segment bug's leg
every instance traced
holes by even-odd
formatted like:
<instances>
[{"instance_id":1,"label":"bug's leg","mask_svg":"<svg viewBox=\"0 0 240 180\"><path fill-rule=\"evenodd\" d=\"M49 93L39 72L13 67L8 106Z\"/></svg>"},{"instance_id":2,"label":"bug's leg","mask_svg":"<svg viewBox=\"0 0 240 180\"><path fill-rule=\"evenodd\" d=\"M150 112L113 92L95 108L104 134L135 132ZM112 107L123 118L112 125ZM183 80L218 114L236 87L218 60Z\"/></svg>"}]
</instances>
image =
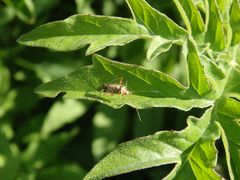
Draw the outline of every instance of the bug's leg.
<instances>
[{"instance_id":1,"label":"bug's leg","mask_svg":"<svg viewBox=\"0 0 240 180\"><path fill-rule=\"evenodd\" d=\"M121 87L118 91L118 93L119 95L123 93L121 93Z\"/></svg>"},{"instance_id":2,"label":"bug's leg","mask_svg":"<svg viewBox=\"0 0 240 180\"><path fill-rule=\"evenodd\" d=\"M123 77L121 77L120 80L120 85L122 85L123 79Z\"/></svg>"}]
</instances>

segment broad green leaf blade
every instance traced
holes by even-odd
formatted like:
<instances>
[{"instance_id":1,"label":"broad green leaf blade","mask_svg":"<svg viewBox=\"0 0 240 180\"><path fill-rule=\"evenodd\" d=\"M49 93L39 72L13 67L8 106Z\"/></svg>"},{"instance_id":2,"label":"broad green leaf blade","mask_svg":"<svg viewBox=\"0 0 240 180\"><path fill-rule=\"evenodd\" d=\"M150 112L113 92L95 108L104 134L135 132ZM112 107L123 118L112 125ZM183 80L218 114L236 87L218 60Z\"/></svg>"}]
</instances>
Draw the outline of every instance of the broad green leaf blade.
<instances>
[{"instance_id":1,"label":"broad green leaf blade","mask_svg":"<svg viewBox=\"0 0 240 180\"><path fill-rule=\"evenodd\" d=\"M224 28L218 5L216 2L216 0L207 0L205 1L208 6L208 10L209 14L205 15L209 18L207 22L207 30L206 34L205 41L210 43L210 47L214 50L219 51L223 50L225 48L226 44L224 29Z\"/></svg>"},{"instance_id":2,"label":"broad green leaf blade","mask_svg":"<svg viewBox=\"0 0 240 180\"><path fill-rule=\"evenodd\" d=\"M182 45L184 42L181 40L170 40L159 37L161 36L157 36L155 37L154 37L149 48L148 49L147 54L147 58L150 62L152 60L163 53L168 51L172 46L173 44L177 44Z\"/></svg>"},{"instance_id":3,"label":"broad green leaf blade","mask_svg":"<svg viewBox=\"0 0 240 180\"><path fill-rule=\"evenodd\" d=\"M201 95L205 94L211 90L211 88L208 82L204 69L203 65L202 65L198 54L197 49L193 41L189 39L188 42L188 46L187 44L188 50L187 59L188 65L190 82L190 86L191 86Z\"/></svg>"},{"instance_id":4,"label":"broad green leaf blade","mask_svg":"<svg viewBox=\"0 0 240 180\"><path fill-rule=\"evenodd\" d=\"M230 22L233 33L232 38L232 43L230 44L235 45L239 43L240 43L240 5L238 0L233 0L233 2L230 13Z\"/></svg>"},{"instance_id":5,"label":"broad green leaf blade","mask_svg":"<svg viewBox=\"0 0 240 180\"><path fill-rule=\"evenodd\" d=\"M184 21L189 32L194 36L199 34L203 32L204 30L204 23L200 13L192 0L174 0L174 2L176 5Z\"/></svg>"},{"instance_id":6,"label":"broad green leaf blade","mask_svg":"<svg viewBox=\"0 0 240 180\"><path fill-rule=\"evenodd\" d=\"M86 53L87 54L91 54L108 46L117 45L123 45L137 39L146 37L148 33L146 29L132 20L128 19L113 17L102 16L84 15L75 15L63 20L50 23L40 26L34 30L22 36L18 40L18 42L24 45L31 46L39 47L43 47L58 51L71 51L79 49L83 47L88 44L91 44Z\"/></svg>"},{"instance_id":7,"label":"broad green leaf blade","mask_svg":"<svg viewBox=\"0 0 240 180\"><path fill-rule=\"evenodd\" d=\"M86 66L67 76L42 85L37 88L35 92L48 97L55 97L61 92L65 94L64 97L69 98L75 98L93 100L99 101L115 108L119 108L125 104L136 108L159 107L174 107L185 110L190 109L193 107L206 107L213 104L213 100L201 99L198 94L180 84L180 83L167 74L153 70L148 70L140 66L120 63L109 60L98 55L93 56L93 66ZM103 85L108 84L112 82L119 85L119 80L122 77L130 94L126 95L115 93L103 92Z\"/></svg>"},{"instance_id":8,"label":"broad green leaf blade","mask_svg":"<svg viewBox=\"0 0 240 180\"><path fill-rule=\"evenodd\" d=\"M187 31L179 26L175 23L169 18L165 15L154 9L148 4L147 4L145 0L127 0L127 4L128 3L133 15L135 20L139 23L144 25L153 35L158 35L164 38L174 40L179 39L183 39L188 35Z\"/></svg>"},{"instance_id":9,"label":"broad green leaf blade","mask_svg":"<svg viewBox=\"0 0 240 180\"><path fill-rule=\"evenodd\" d=\"M218 128L211 120L211 116L212 110L208 110L202 117L200 120L192 117L188 119L188 127L184 130L179 132L167 131L160 132L153 135L140 138L124 143L119 146L101 161L89 172L85 178L86 180L91 179L99 179L137 170L166 164L177 163L177 166L181 172L174 170L171 176L184 174L188 175L185 167L186 163L189 164L191 173L192 171L193 178L200 178L202 174L206 177L210 177L213 179L221 179L214 171L212 167L216 166L216 151L213 144L214 139L218 138L219 134ZM197 174L200 172L205 172L201 174Z\"/></svg>"}]
</instances>

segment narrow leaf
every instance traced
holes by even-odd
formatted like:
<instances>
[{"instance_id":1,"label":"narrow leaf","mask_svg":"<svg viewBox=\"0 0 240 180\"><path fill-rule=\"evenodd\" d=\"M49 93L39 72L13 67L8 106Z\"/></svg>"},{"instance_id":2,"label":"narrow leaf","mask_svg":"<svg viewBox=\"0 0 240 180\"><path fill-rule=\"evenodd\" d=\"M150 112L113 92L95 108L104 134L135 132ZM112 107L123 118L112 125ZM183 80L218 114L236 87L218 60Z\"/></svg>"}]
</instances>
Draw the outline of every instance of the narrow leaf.
<instances>
[{"instance_id":1,"label":"narrow leaf","mask_svg":"<svg viewBox=\"0 0 240 180\"><path fill-rule=\"evenodd\" d=\"M59 163L59 165L56 165L48 167L43 169L39 172L38 171L36 180L54 180L79 180L84 178L85 172L82 168L77 165L73 164L67 164Z\"/></svg>"},{"instance_id":2,"label":"narrow leaf","mask_svg":"<svg viewBox=\"0 0 240 180\"><path fill-rule=\"evenodd\" d=\"M209 15L207 15L209 19L208 20L207 25L207 29L205 41L210 43L210 47L214 50L219 51L223 50L225 47L225 38L223 22L222 21L219 8L216 2L216 0L206 0L207 6L208 4L208 9Z\"/></svg>"},{"instance_id":3,"label":"narrow leaf","mask_svg":"<svg viewBox=\"0 0 240 180\"><path fill-rule=\"evenodd\" d=\"M92 153L94 157L94 159L98 161L101 159L115 147L116 147L117 143L122 139L126 132L128 119L127 117L128 113L127 108L115 109L110 108L105 105L100 104L97 108L97 113L94 115L93 120L93 136L92 149Z\"/></svg>"},{"instance_id":4,"label":"narrow leaf","mask_svg":"<svg viewBox=\"0 0 240 180\"><path fill-rule=\"evenodd\" d=\"M217 106L217 119L219 123L219 126L221 126L222 136L223 141L226 154L226 159L228 167L229 173L231 179L239 179L240 175L240 153L239 155L240 149L240 138L239 134L240 130L240 102L234 99L226 97L223 97L218 101Z\"/></svg>"},{"instance_id":5,"label":"narrow leaf","mask_svg":"<svg viewBox=\"0 0 240 180\"><path fill-rule=\"evenodd\" d=\"M239 82L240 75L240 71L238 67L238 65L235 66L237 67L232 67L228 69L231 69L230 73L228 75L228 81L226 85L224 90L224 94L230 97L238 99L239 102L240 100L240 80Z\"/></svg>"},{"instance_id":6,"label":"narrow leaf","mask_svg":"<svg viewBox=\"0 0 240 180\"><path fill-rule=\"evenodd\" d=\"M144 25L153 35L158 35L164 38L174 40L179 39L183 39L188 35L186 30L185 30L172 21L172 20L165 15L153 8L148 4L147 4L145 0L127 0L128 3L134 17L137 22Z\"/></svg>"},{"instance_id":7,"label":"narrow leaf","mask_svg":"<svg viewBox=\"0 0 240 180\"><path fill-rule=\"evenodd\" d=\"M43 47L58 51L71 51L79 49L85 46L85 45L90 44L90 46L85 54L91 54L108 46L117 45L123 45L139 38L147 37L148 33L147 30L132 20L121 18L103 16L83 15L75 15L63 20L45 24L26 34L22 36L18 39L18 42L24 45L31 46L39 47Z\"/></svg>"},{"instance_id":8,"label":"narrow leaf","mask_svg":"<svg viewBox=\"0 0 240 180\"><path fill-rule=\"evenodd\" d=\"M226 18L227 14L229 10L233 0L216 0L217 3L219 8L220 12L221 13L223 18Z\"/></svg>"},{"instance_id":9,"label":"narrow leaf","mask_svg":"<svg viewBox=\"0 0 240 180\"><path fill-rule=\"evenodd\" d=\"M196 47L193 41L192 40L188 40L188 53L187 58L189 71L190 85L191 86L200 94L198 95L202 95L210 91L211 89L211 88L208 82L205 74L203 65L201 63Z\"/></svg>"},{"instance_id":10,"label":"narrow leaf","mask_svg":"<svg viewBox=\"0 0 240 180\"><path fill-rule=\"evenodd\" d=\"M183 43L183 41L181 40L169 40L159 37L161 36L157 36L155 37L154 37L149 48L148 47L147 55L147 59L150 61L154 59L158 56L165 52L166 52L171 48L173 44L178 44L182 45Z\"/></svg>"},{"instance_id":11,"label":"narrow leaf","mask_svg":"<svg viewBox=\"0 0 240 180\"><path fill-rule=\"evenodd\" d=\"M56 134L50 137L51 138L41 139L40 137L36 137L36 139L30 143L28 147L26 149L22 154L23 163L24 162L31 163L34 168L40 168L54 160L61 149L63 147L77 134L79 130L77 128L68 132L64 132Z\"/></svg>"},{"instance_id":12,"label":"narrow leaf","mask_svg":"<svg viewBox=\"0 0 240 180\"><path fill-rule=\"evenodd\" d=\"M236 45L236 44L240 43L240 7L239 0L233 0L233 2L230 13L230 22L233 33L232 38L232 45Z\"/></svg>"},{"instance_id":13,"label":"narrow leaf","mask_svg":"<svg viewBox=\"0 0 240 180\"><path fill-rule=\"evenodd\" d=\"M0 179L12 180L13 178L14 180L17 175L18 170L19 172L21 162L20 159L19 151L16 145L17 144L10 143L1 131L0 133Z\"/></svg>"},{"instance_id":14,"label":"narrow leaf","mask_svg":"<svg viewBox=\"0 0 240 180\"><path fill-rule=\"evenodd\" d=\"M67 124L72 122L77 119L77 117L81 116L82 115L86 112L86 108L82 103L75 100L72 100L68 99L70 100L65 100L60 102L56 102L51 108L45 118L43 124L41 131L41 135L44 137L48 136L50 133L62 127Z\"/></svg>"},{"instance_id":15,"label":"narrow leaf","mask_svg":"<svg viewBox=\"0 0 240 180\"><path fill-rule=\"evenodd\" d=\"M240 152L240 146L239 144L235 144L235 143L229 140L229 149L231 156L230 162L233 168L233 172L235 177L237 177L234 179L239 179L240 177L240 155L239 150Z\"/></svg>"},{"instance_id":16,"label":"narrow leaf","mask_svg":"<svg viewBox=\"0 0 240 180\"><path fill-rule=\"evenodd\" d=\"M176 5L185 23L188 30L193 36L198 35L198 34L203 32L204 30L204 23L200 13L192 0L174 0L174 2Z\"/></svg>"}]
</instances>

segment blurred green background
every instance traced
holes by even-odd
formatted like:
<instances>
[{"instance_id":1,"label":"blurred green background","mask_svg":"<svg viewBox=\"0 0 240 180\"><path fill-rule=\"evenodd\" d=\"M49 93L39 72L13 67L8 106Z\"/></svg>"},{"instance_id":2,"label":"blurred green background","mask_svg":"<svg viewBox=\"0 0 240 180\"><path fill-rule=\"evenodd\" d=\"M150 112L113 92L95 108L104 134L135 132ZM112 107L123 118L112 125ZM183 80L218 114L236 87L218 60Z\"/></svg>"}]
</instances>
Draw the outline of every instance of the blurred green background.
<instances>
[{"instance_id":1,"label":"blurred green background","mask_svg":"<svg viewBox=\"0 0 240 180\"><path fill-rule=\"evenodd\" d=\"M21 35L44 23L64 19L74 14L93 14L117 16L131 18L131 13L124 0L14 0L1 0L0 5L0 123L0 180L7 180L49 180L69 180L82 179L89 170L118 144L137 137L149 135L161 130L180 130L186 127L186 118L190 115L201 116L204 110L194 109L188 112L183 112L169 108L156 108L139 110L142 119L141 123L134 108L125 107L116 110L96 102L89 102L77 100L63 99L59 96L54 99L40 97L34 93L34 88L43 83L72 72L82 66L92 64L91 56L85 56L86 48L73 52L55 52L40 48L24 47L16 43L16 39ZM102 55L114 60L137 64L150 68L158 69L171 75L184 84L187 83L185 62L182 58L179 47L175 46L168 52L151 62L146 62L146 50L150 42L141 40L137 40L123 47L110 47L98 52ZM173 165L162 167L153 168L114 177L110 179L160 179L170 171ZM149 2L152 6L165 13L177 23L182 25L180 17L176 10L172 1L164 0L150 0ZM224 173L225 165L219 159L219 172Z\"/></svg>"}]
</instances>

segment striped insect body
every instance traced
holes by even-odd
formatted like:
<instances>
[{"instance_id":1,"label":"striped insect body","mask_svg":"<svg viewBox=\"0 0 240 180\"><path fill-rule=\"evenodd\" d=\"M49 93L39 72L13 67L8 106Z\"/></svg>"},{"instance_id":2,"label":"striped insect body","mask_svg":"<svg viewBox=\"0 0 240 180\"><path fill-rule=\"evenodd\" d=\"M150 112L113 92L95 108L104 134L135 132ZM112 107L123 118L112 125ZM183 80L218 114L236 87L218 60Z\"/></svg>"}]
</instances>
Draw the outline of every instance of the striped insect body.
<instances>
[{"instance_id":1,"label":"striped insect body","mask_svg":"<svg viewBox=\"0 0 240 180\"><path fill-rule=\"evenodd\" d=\"M127 95L131 93L130 92L127 88L127 86L122 85L122 79L121 77L120 82L119 84L106 84L108 83L103 84L102 89L101 91L106 93L115 94ZM139 111L135 108L136 111L138 116L139 120L142 121L141 118Z\"/></svg>"},{"instance_id":2,"label":"striped insect body","mask_svg":"<svg viewBox=\"0 0 240 180\"><path fill-rule=\"evenodd\" d=\"M102 91L103 92L114 94L128 95L130 93L126 86L122 85L122 77L119 84L103 84Z\"/></svg>"}]
</instances>

